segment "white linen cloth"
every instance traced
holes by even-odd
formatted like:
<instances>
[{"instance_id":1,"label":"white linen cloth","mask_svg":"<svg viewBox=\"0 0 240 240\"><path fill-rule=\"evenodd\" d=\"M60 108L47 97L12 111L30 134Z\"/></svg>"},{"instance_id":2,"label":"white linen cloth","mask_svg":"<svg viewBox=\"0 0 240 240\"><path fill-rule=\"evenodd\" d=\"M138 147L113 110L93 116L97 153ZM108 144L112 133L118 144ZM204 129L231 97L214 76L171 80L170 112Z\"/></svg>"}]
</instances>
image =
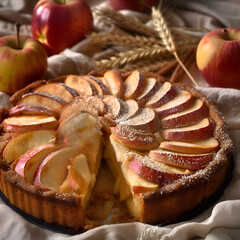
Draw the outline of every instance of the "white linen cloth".
<instances>
[{"instance_id":1,"label":"white linen cloth","mask_svg":"<svg viewBox=\"0 0 240 240\"><path fill-rule=\"evenodd\" d=\"M154 226L141 223L129 223L123 224L107 225L90 230L82 234L72 236L47 230L35 225L24 219L22 217L0 201L0 240L23 240L37 239L46 240L81 240L85 239L128 240L133 239L150 240L156 239L167 240L203 239L210 240L240 240L240 132L240 90L217 88L210 88L206 84L202 84L199 90L206 94L213 103L217 104L225 119L229 125L231 138L233 139L235 148L233 156L234 162L234 166L232 180L217 203L193 219L188 221L170 225L163 227ZM220 27L240 27L240 4L238 0L232 1L209 1L205 0L185 1L181 0L174 3L174 14L180 25L186 25L192 27L203 27L211 30ZM53 77L70 73L75 74L82 74L88 72L96 67L89 57L77 51L84 42L72 49L66 49L63 53L53 56L48 59L48 72L46 77ZM29 33L31 17L31 12L36 0L0 0L0 36L14 33L13 24L16 20L23 24L22 33ZM0 92L0 107L7 106L9 96ZM100 0L89 0L88 3L93 6L102 1ZM200 77L196 72L196 66L193 72L200 81Z\"/></svg>"}]
</instances>

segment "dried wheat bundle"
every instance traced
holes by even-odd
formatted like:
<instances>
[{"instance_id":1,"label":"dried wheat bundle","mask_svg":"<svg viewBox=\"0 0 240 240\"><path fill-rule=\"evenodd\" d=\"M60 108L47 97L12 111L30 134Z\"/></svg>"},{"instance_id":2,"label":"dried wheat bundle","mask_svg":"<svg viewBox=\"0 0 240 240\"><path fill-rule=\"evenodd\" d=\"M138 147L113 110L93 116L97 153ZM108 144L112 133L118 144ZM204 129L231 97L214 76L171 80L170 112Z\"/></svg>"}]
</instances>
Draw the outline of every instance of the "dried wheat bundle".
<instances>
[{"instance_id":1,"label":"dried wheat bundle","mask_svg":"<svg viewBox=\"0 0 240 240\"><path fill-rule=\"evenodd\" d=\"M155 30L147 26L143 23L137 19L132 17L126 16L114 10L106 8L96 8L95 7L94 12L96 15L100 15L103 17L105 17L105 21L109 21L115 25L126 30L132 31L132 32L144 35L145 36L159 37Z\"/></svg>"},{"instance_id":2,"label":"dried wheat bundle","mask_svg":"<svg viewBox=\"0 0 240 240\"><path fill-rule=\"evenodd\" d=\"M133 47L141 47L145 46L148 47L157 46L161 46L161 43L158 38L150 37L138 36L140 35L133 36L129 34L120 34L122 35L115 33L106 33L102 32L100 33L93 33L88 37L92 39L92 41L95 43L103 46L104 45L115 45Z\"/></svg>"},{"instance_id":3,"label":"dried wheat bundle","mask_svg":"<svg viewBox=\"0 0 240 240\"><path fill-rule=\"evenodd\" d=\"M184 65L180 59L178 55L176 45L174 41L173 36L169 27L168 26L166 21L165 20L161 11L161 1L157 9L153 7L152 10L152 17L155 30L157 31L161 39L167 50L173 54L177 60L180 65L184 70L191 80L195 86L199 86L198 85L195 80Z\"/></svg>"},{"instance_id":4,"label":"dried wheat bundle","mask_svg":"<svg viewBox=\"0 0 240 240\"><path fill-rule=\"evenodd\" d=\"M128 63L133 63L139 60L141 60L147 58L152 58L156 56L170 57L169 56L169 52L166 48L162 47L158 46L160 47L149 47L151 48L145 47L135 48L135 49L124 52L117 53L117 54L109 59L103 59L95 62L98 67L105 68L118 68L118 67L126 65Z\"/></svg>"}]
</instances>

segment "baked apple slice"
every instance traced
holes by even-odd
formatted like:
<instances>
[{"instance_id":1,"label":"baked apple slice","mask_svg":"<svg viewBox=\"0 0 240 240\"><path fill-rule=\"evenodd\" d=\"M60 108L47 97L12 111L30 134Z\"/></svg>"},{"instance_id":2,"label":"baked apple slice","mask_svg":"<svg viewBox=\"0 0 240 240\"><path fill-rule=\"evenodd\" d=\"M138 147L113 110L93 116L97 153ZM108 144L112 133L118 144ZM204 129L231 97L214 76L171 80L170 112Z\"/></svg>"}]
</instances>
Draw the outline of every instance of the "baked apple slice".
<instances>
[{"instance_id":1,"label":"baked apple slice","mask_svg":"<svg viewBox=\"0 0 240 240\"><path fill-rule=\"evenodd\" d=\"M62 148L51 153L46 157L43 160L39 166L36 171L34 182L34 186L35 185L44 190L49 190L58 191L60 186L62 185L67 176L67 166L69 165L70 161L71 158L76 156L76 155L80 154L79 149L79 148L75 146L70 146L72 147L68 147Z\"/></svg>"},{"instance_id":2,"label":"baked apple slice","mask_svg":"<svg viewBox=\"0 0 240 240\"><path fill-rule=\"evenodd\" d=\"M186 127L177 128L169 129L164 130L162 134L164 139L169 140L177 141L190 142L202 140L206 139L212 136L215 127L215 123L211 120L208 118L204 118L204 119L197 123Z\"/></svg>"},{"instance_id":3,"label":"baked apple slice","mask_svg":"<svg viewBox=\"0 0 240 240\"><path fill-rule=\"evenodd\" d=\"M2 154L3 160L10 164L15 160L18 158L27 151L43 144L49 143L51 142L55 142L56 136L56 131L54 130L39 130L37 131L31 131L24 133L18 135L11 139L5 147Z\"/></svg>"},{"instance_id":4,"label":"baked apple slice","mask_svg":"<svg viewBox=\"0 0 240 240\"><path fill-rule=\"evenodd\" d=\"M58 125L58 122L55 117L51 116L37 115L32 115L27 116L15 116L6 118L2 123L3 130L6 132L17 133L21 133L29 131L40 130L56 129Z\"/></svg>"},{"instance_id":5,"label":"baked apple slice","mask_svg":"<svg viewBox=\"0 0 240 240\"><path fill-rule=\"evenodd\" d=\"M158 89L150 98L146 103L145 105L148 107L155 108L160 106L166 103L176 97L177 92L170 82L164 82Z\"/></svg>"},{"instance_id":6,"label":"baked apple slice","mask_svg":"<svg viewBox=\"0 0 240 240\"><path fill-rule=\"evenodd\" d=\"M49 108L43 106L37 105L19 105L12 107L9 111L9 116L29 115L42 115L53 116L57 118L58 118L58 113L55 111Z\"/></svg>"},{"instance_id":7,"label":"baked apple slice","mask_svg":"<svg viewBox=\"0 0 240 240\"><path fill-rule=\"evenodd\" d=\"M87 75L82 75L80 76L87 80L95 87L98 92L98 95L105 95L109 94L109 90L108 89L100 80L93 76Z\"/></svg>"},{"instance_id":8,"label":"baked apple slice","mask_svg":"<svg viewBox=\"0 0 240 240\"><path fill-rule=\"evenodd\" d=\"M197 170L201 169L205 167L213 160L214 154L213 152L206 153L200 154L188 154L172 152L159 149L155 149L157 150L151 150L148 155L151 158L155 159L155 160L166 164L189 169Z\"/></svg>"},{"instance_id":9,"label":"baked apple slice","mask_svg":"<svg viewBox=\"0 0 240 240\"><path fill-rule=\"evenodd\" d=\"M196 123L209 116L209 111L204 102L200 99L196 99L193 105L185 110L174 114L169 115L163 118L162 119L162 124L163 128L172 128L183 127L191 125Z\"/></svg>"},{"instance_id":10,"label":"baked apple slice","mask_svg":"<svg viewBox=\"0 0 240 240\"><path fill-rule=\"evenodd\" d=\"M171 114L175 113L180 112L187 109L191 106L192 106L194 102L194 97L193 99L192 94L185 90L180 90L177 94L175 98L170 101L169 101L163 105L157 108L154 108L155 111L160 118L162 118Z\"/></svg>"},{"instance_id":11,"label":"baked apple slice","mask_svg":"<svg viewBox=\"0 0 240 240\"><path fill-rule=\"evenodd\" d=\"M62 123L61 122L65 121L69 118L70 118L77 113L82 112L87 112L95 116L99 115L98 114L98 110L94 107L94 105L86 101L85 100L85 99L81 97L78 97L66 105L64 107L62 111L61 110L60 118L59 122Z\"/></svg>"},{"instance_id":12,"label":"baked apple slice","mask_svg":"<svg viewBox=\"0 0 240 240\"><path fill-rule=\"evenodd\" d=\"M111 70L109 70L104 73L104 79L106 80L107 84L107 85L109 89L112 94L113 95L117 97L122 98L124 94L125 90L125 86L123 81L121 77L115 72Z\"/></svg>"},{"instance_id":13,"label":"baked apple slice","mask_svg":"<svg viewBox=\"0 0 240 240\"><path fill-rule=\"evenodd\" d=\"M185 153L196 154L203 153L207 153L212 151L216 151L219 147L219 143L214 137L210 137L210 138L204 140L192 142L188 142L170 141L165 141L161 142L160 147L162 149L168 150L176 152Z\"/></svg>"},{"instance_id":14,"label":"baked apple slice","mask_svg":"<svg viewBox=\"0 0 240 240\"><path fill-rule=\"evenodd\" d=\"M127 120L134 117L135 116L139 113L140 109L139 105L135 100L131 99L130 99L126 101L125 102L125 108L122 115L118 118L114 120L117 122L119 122Z\"/></svg>"},{"instance_id":15,"label":"baked apple slice","mask_svg":"<svg viewBox=\"0 0 240 240\"><path fill-rule=\"evenodd\" d=\"M118 119L122 117L126 111L126 105L124 101L123 101L119 98L115 96L111 95L108 95L103 98L103 102L106 104L107 108L108 109L106 114L103 116L111 120L113 120Z\"/></svg>"},{"instance_id":16,"label":"baked apple slice","mask_svg":"<svg viewBox=\"0 0 240 240\"><path fill-rule=\"evenodd\" d=\"M121 122L122 125L126 125L133 128L134 129L138 129L140 132L140 130L144 132L151 132L153 133L159 130L160 125L160 122L153 109L149 108L142 108L139 113L135 116L125 121Z\"/></svg>"},{"instance_id":17,"label":"baked apple slice","mask_svg":"<svg viewBox=\"0 0 240 240\"><path fill-rule=\"evenodd\" d=\"M57 130L57 137L56 139L57 143L68 145L78 145L79 147L85 145L87 148L87 144L98 140L101 136L102 135L100 122L99 122L98 118L89 113L85 112L79 112L67 119L60 122L60 124Z\"/></svg>"},{"instance_id":18,"label":"baked apple slice","mask_svg":"<svg viewBox=\"0 0 240 240\"><path fill-rule=\"evenodd\" d=\"M145 78L140 72L135 70L134 72L133 70L124 82L125 88L124 98L127 99L136 99L141 93L143 89L145 82Z\"/></svg>"},{"instance_id":19,"label":"baked apple slice","mask_svg":"<svg viewBox=\"0 0 240 240\"><path fill-rule=\"evenodd\" d=\"M141 93L137 98L137 102L141 105L145 105L149 100L155 93L160 87L161 85L159 81L155 78L145 78L145 82L144 87Z\"/></svg>"},{"instance_id":20,"label":"baked apple slice","mask_svg":"<svg viewBox=\"0 0 240 240\"><path fill-rule=\"evenodd\" d=\"M141 151L146 151L157 148L159 144L154 134L150 133L146 133L138 131L137 132L134 128L119 124L115 127L110 127L111 131L113 138L114 138L125 146L131 149Z\"/></svg>"},{"instance_id":21,"label":"baked apple slice","mask_svg":"<svg viewBox=\"0 0 240 240\"><path fill-rule=\"evenodd\" d=\"M159 184L161 186L167 184L190 174L192 174L192 172L186 169L179 168L167 165L160 162L154 160L146 156L142 156L138 154L135 154L129 161L128 166L132 171L151 182Z\"/></svg>"},{"instance_id":22,"label":"baked apple slice","mask_svg":"<svg viewBox=\"0 0 240 240\"><path fill-rule=\"evenodd\" d=\"M87 157L83 154L80 154L70 159L70 163L68 167L68 173L67 177L59 188L60 191L66 193L77 193L81 196L82 202L83 207L85 208L87 200L88 200L90 192L92 192L90 190L93 186L94 181L95 183L95 175L90 173L90 170L89 170Z\"/></svg>"},{"instance_id":23,"label":"baked apple slice","mask_svg":"<svg viewBox=\"0 0 240 240\"><path fill-rule=\"evenodd\" d=\"M11 167L17 172L17 174L24 178L28 182L32 184L33 184L34 180L35 173L40 164L43 160L46 157L51 153L59 148L59 146L51 144L43 144L27 151L16 160L14 162Z\"/></svg>"},{"instance_id":24,"label":"baked apple slice","mask_svg":"<svg viewBox=\"0 0 240 240\"><path fill-rule=\"evenodd\" d=\"M64 83L69 87L73 89L80 95L97 95L98 93L97 89L94 86L94 85L85 79L79 76L75 75L68 75L66 78Z\"/></svg>"},{"instance_id":25,"label":"baked apple slice","mask_svg":"<svg viewBox=\"0 0 240 240\"><path fill-rule=\"evenodd\" d=\"M65 84L63 83L50 83L39 86L35 90L34 88L34 92L42 92L57 96L57 97L61 98L67 102L71 101L73 98L78 96L79 95L76 91Z\"/></svg>"},{"instance_id":26,"label":"baked apple slice","mask_svg":"<svg viewBox=\"0 0 240 240\"><path fill-rule=\"evenodd\" d=\"M46 93L36 92L29 92L31 93L24 94L20 100L18 101L16 105L37 105L46 107L55 111L59 111L66 103L64 100L54 95Z\"/></svg>"}]
</instances>

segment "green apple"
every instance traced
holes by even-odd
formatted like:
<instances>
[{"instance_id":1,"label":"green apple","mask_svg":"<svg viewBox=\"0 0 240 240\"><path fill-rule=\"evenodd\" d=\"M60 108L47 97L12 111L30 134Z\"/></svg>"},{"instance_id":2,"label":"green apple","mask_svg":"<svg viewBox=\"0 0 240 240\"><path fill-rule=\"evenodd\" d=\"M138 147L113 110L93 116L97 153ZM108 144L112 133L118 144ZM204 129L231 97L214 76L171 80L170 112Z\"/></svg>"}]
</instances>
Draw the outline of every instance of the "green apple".
<instances>
[{"instance_id":1,"label":"green apple","mask_svg":"<svg viewBox=\"0 0 240 240\"><path fill-rule=\"evenodd\" d=\"M1 38L0 39L0 91L11 94L24 87L28 84L43 77L46 71L47 67L47 55L45 50L41 43L37 40L28 36L7 35Z\"/></svg>"}]
</instances>

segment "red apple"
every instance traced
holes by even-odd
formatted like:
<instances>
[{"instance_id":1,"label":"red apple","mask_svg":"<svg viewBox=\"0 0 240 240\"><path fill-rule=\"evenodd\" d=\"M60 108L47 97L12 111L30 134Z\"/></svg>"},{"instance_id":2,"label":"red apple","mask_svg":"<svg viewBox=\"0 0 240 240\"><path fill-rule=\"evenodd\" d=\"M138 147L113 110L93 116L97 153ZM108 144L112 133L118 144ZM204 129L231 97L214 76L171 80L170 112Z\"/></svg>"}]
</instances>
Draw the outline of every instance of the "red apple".
<instances>
[{"instance_id":1,"label":"red apple","mask_svg":"<svg viewBox=\"0 0 240 240\"><path fill-rule=\"evenodd\" d=\"M110 0L110 3L112 7L116 10L121 10L126 9L138 11L145 12L150 11L152 6L157 6L159 0Z\"/></svg>"},{"instance_id":2,"label":"red apple","mask_svg":"<svg viewBox=\"0 0 240 240\"><path fill-rule=\"evenodd\" d=\"M17 36L13 35L8 35L10 36L5 36L0 39L0 91L3 91L9 94L12 94L16 91L24 87L30 83L43 77L46 71L47 67L47 55L45 50L41 43L35 39L27 36L19 36L19 42Z\"/></svg>"},{"instance_id":3,"label":"red apple","mask_svg":"<svg viewBox=\"0 0 240 240\"><path fill-rule=\"evenodd\" d=\"M212 86L218 87L235 88L240 89L240 76L239 72L240 66L240 29L226 28L224 29L218 29L210 32L203 37L200 42L197 49L196 56L196 60L198 68L200 72L206 81Z\"/></svg>"},{"instance_id":4,"label":"red apple","mask_svg":"<svg viewBox=\"0 0 240 240\"><path fill-rule=\"evenodd\" d=\"M87 3L83 0L40 0L36 5L33 12L32 17L32 25L31 23L33 37L39 40L43 44L47 51L48 55L57 54L66 48L70 47L85 38L85 35L91 31L93 27L93 20L92 13Z\"/></svg>"}]
</instances>

